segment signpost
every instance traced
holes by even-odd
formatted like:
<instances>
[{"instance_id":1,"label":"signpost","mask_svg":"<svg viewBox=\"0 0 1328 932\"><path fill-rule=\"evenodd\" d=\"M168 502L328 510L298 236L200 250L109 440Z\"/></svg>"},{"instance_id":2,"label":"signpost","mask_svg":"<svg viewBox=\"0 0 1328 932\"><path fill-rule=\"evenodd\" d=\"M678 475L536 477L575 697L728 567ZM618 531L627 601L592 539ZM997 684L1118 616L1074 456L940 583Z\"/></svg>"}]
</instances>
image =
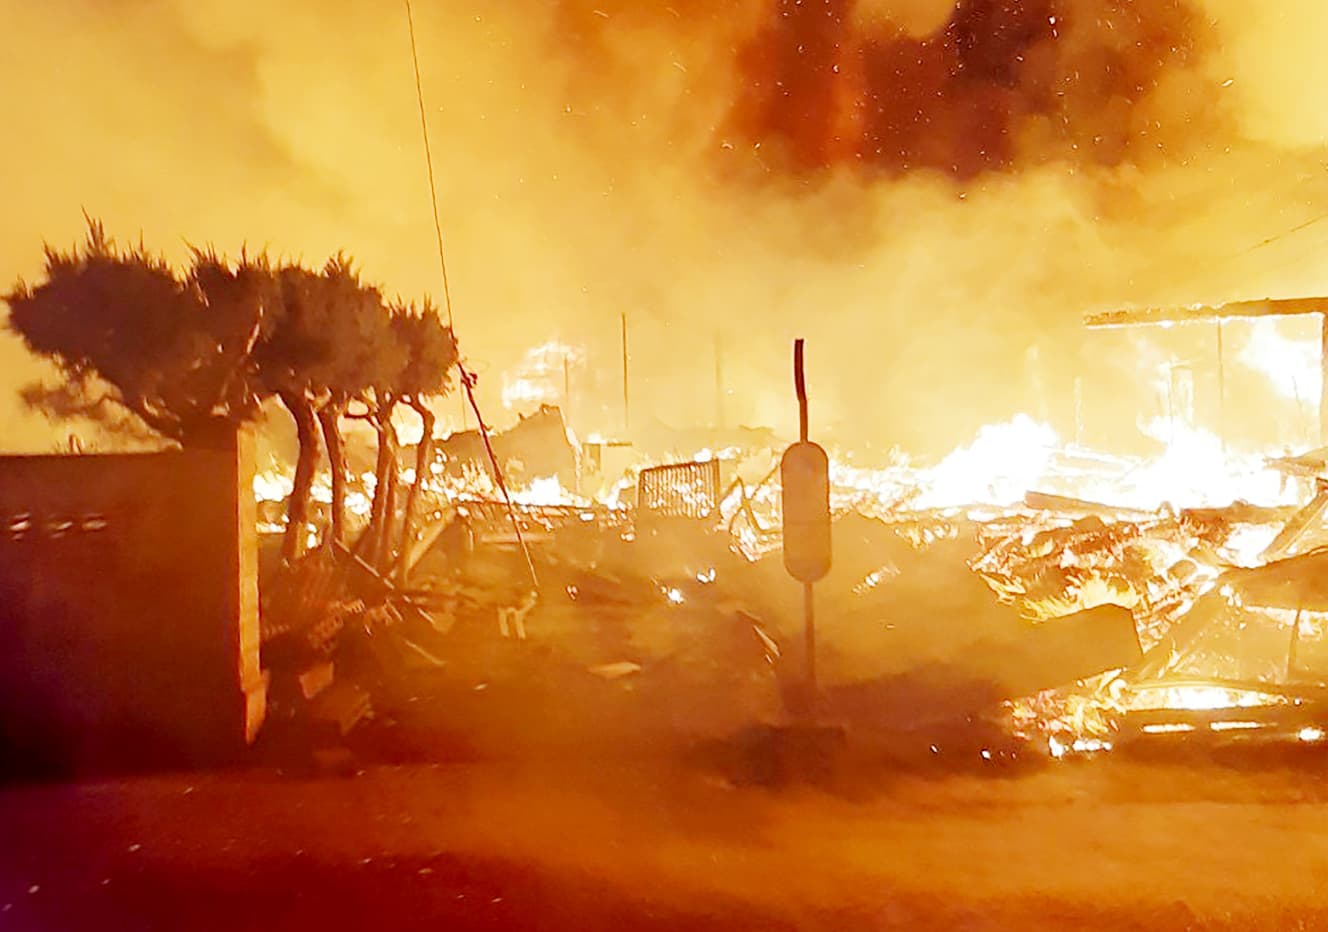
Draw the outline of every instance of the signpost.
<instances>
[{"instance_id":1,"label":"signpost","mask_svg":"<svg viewBox=\"0 0 1328 932\"><path fill-rule=\"evenodd\" d=\"M806 689L808 703L813 702L816 694L814 593L813 586L829 572L832 560L831 521L829 502L829 461L824 449L808 439L808 405L804 369L804 340L796 339L794 345L794 379L799 408L800 440L785 451L780 464L782 493L784 565L789 575L803 583L804 599Z\"/></svg>"}]
</instances>

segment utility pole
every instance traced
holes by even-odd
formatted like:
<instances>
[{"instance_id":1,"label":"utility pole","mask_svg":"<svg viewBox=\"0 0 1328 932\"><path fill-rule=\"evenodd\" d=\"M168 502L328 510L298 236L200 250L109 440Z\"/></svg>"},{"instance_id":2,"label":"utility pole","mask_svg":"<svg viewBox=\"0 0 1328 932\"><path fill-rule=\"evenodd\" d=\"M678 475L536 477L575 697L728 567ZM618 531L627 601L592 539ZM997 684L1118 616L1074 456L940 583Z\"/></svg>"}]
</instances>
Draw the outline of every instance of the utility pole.
<instances>
[{"instance_id":1,"label":"utility pole","mask_svg":"<svg viewBox=\"0 0 1328 932\"><path fill-rule=\"evenodd\" d=\"M631 426L629 396L628 343L627 314L623 311L620 316L621 329L622 381L623 416L624 433L630 433Z\"/></svg>"},{"instance_id":2,"label":"utility pole","mask_svg":"<svg viewBox=\"0 0 1328 932\"><path fill-rule=\"evenodd\" d=\"M716 416L716 429L723 430L726 426L724 395L724 386L722 356L722 336L716 331L714 342L714 365Z\"/></svg>"},{"instance_id":3,"label":"utility pole","mask_svg":"<svg viewBox=\"0 0 1328 932\"><path fill-rule=\"evenodd\" d=\"M570 367L568 354L564 352L562 361L563 371L563 396L564 420L570 420L571 414L570 375Z\"/></svg>"},{"instance_id":4,"label":"utility pole","mask_svg":"<svg viewBox=\"0 0 1328 932\"><path fill-rule=\"evenodd\" d=\"M1078 449L1083 449L1083 380L1081 376L1076 376L1074 380L1074 412L1075 434L1075 444Z\"/></svg>"}]
</instances>

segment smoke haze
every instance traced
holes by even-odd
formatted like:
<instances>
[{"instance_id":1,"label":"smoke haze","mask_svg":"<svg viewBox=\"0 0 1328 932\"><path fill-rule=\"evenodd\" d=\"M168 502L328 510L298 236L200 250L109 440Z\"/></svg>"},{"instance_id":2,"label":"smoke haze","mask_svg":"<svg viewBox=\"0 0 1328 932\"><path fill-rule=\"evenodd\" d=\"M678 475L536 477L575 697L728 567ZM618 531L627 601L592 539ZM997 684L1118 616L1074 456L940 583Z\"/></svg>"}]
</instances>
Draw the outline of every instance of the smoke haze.
<instances>
[{"instance_id":1,"label":"smoke haze","mask_svg":"<svg viewBox=\"0 0 1328 932\"><path fill-rule=\"evenodd\" d=\"M1235 0L708 0L416 0L415 13L459 339L481 376L482 402L500 422L502 381L528 348L555 340L586 349L571 386L574 423L582 433L617 428L619 314L630 319L633 420L715 421L715 351L720 348L727 421L787 428L795 421L788 374L790 338L808 338L814 426L846 441L937 452L966 441L980 424L1025 411L1073 434L1073 379L1082 375L1086 439L1121 447L1157 396L1147 362L1211 360L1210 333L1084 333L1081 313L1109 306L1322 293L1328 284L1315 258L1328 237L1328 109L1327 12L1310 0L1252 4ZM0 118L9 135L0 156L0 278L37 275L43 239L63 246L81 237L84 208L121 239L139 237L178 260L190 241L237 252L241 244L315 262L344 247L388 293L440 294L403 4L392 2L187 3L182 0L0 0ZM0 349L10 389L0 407L9 448L46 448L56 433L20 408L16 389L41 371L8 337ZM1261 421L1259 398L1278 394L1249 372L1243 427L1260 441L1285 439L1292 427Z\"/></svg>"}]
</instances>

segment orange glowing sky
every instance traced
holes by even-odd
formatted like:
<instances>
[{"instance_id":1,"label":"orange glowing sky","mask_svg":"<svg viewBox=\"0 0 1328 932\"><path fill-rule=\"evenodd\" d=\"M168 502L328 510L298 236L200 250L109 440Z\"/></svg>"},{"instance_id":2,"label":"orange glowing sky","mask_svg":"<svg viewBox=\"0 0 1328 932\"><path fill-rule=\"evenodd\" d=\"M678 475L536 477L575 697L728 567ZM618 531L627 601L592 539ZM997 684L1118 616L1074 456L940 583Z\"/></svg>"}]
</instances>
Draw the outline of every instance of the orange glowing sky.
<instances>
[{"instance_id":1,"label":"orange glowing sky","mask_svg":"<svg viewBox=\"0 0 1328 932\"><path fill-rule=\"evenodd\" d=\"M977 425L1041 406L1064 427L1066 386L1076 370L1092 376L1101 417L1148 402L1132 385L1128 337L1086 337L1076 325L1083 309L1133 302L1208 300L1327 290L1328 275L1316 261L1328 237L1328 55L1328 13L1317 0L1055 0L943 3L932 0L562 0L415 0L459 335L498 421L500 377L527 348L556 338L587 349L576 377L582 432L612 427L618 313L632 319L635 406L676 423L709 419L714 409L712 343L723 339L729 418L786 428L794 416L785 373L791 336L809 338L816 423L883 444L945 449L969 438ZM37 274L43 239L65 245L80 236L85 208L121 238L142 238L176 258L190 241L234 251L242 244L317 261L344 247L391 293L439 293L402 3L139 0L0 0L0 120L9 132L0 155L0 279ZM10 448L46 448L59 433L20 408L15 389L40 371L8 337L0 347L10 388L0 405Z\"/></svg>"}]
</instances>

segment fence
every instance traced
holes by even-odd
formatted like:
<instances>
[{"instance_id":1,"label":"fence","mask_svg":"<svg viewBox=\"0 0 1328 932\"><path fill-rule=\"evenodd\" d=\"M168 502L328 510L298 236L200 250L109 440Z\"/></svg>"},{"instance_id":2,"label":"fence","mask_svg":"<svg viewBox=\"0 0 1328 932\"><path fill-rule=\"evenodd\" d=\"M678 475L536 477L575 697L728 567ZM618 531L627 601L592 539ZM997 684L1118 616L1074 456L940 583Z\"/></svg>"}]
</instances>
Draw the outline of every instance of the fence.
<instances>
[{"instance_id":1,"label":"fence","mask_svg":"<svg viewBox=\"0 0 1328 932\"><path fill-rule=\"evenodd\" d=\"M659 518L684 518L700 521L714 516L719 508L720 485L719 461L713 460L666 465L642 470L639 477L637 500L638 521Z\"/></svg>"}]
</instances>

